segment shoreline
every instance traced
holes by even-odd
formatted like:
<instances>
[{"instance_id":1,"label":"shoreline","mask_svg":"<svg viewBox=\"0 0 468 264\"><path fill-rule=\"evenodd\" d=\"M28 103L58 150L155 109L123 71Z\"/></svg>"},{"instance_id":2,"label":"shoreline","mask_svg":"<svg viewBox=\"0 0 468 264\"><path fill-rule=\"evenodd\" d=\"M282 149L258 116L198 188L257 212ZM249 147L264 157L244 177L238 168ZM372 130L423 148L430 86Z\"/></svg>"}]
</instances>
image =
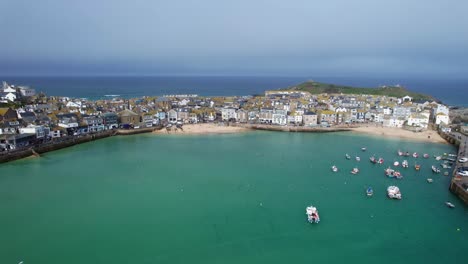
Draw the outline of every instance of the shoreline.
<instances>
[{"instance_id":1,"label":"shoreline","mask_svg":"<svg viewBox=\"0 0 468 264\"><path fill-rule=\"evenodd\" d=\"M164 128L157 130L153 131L152 134L162 134L183 135L194 135L217 134L234 134L247 132L252 130L252 129L241 127L233 126L219 125L212 123L201 123L197 124L187 124L182 126L182 128L170 127L172 128Z\"/></svg>"},{"instance_id":2,"label":"shoreline","mask_svg":"<svg viewBox=\"0 0 468 264\"><path fill-rule=\"evenodd\" d=\"M396 139L400 139L430 143L449 144L446 140L439 135L437 131L433 130L426 130L419 132L413 132L400 128L386 127L368 126L365 127L352 127L351 126L349 130L353 133L358 134L370 135L382 137L386 137Z\"/></svg>"}]
</instances>

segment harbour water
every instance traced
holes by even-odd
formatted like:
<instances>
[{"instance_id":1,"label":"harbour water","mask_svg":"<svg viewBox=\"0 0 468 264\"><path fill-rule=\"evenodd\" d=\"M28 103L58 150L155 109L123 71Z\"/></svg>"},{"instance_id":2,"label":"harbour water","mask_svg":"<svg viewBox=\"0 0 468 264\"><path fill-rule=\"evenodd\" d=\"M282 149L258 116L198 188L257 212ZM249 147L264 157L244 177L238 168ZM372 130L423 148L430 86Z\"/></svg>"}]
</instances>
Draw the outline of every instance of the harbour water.
<instances>
[{"instance_id":1,"label":"harbour water","mask_svg":"<svg viewBox=\"0 0 468 264\"><path fill-rule=\"evenodd\" d=\"M267 132L262 131L227 135L176 136L170 135L141 135L109 138L49 153L39 158L30 158L0 165L0 263L127 263L310 263L455 263L462 260L468 249L468 208L448 191L449 177L432 173L430 166L437 163L432 155L456 152L451 145L421 143L344 133L324 134ZM400 170L405 177L401 180L384 177L384 170L394 161L404 160L395 153L399 150L432 154L430 159L408 157L410 168ZM321 223L312 225L306 221L305 207L312 204L320 210ZM403 195L402 201L390 200L385 196L388 185L398 185ZM372 165L368 159L373 154L386 160L383 165ZM362 158L360 162L345 159L345 153ZM373 186L374 197L366 197L367 186ZM348 172L357 165L361 172L355 176ZM453 210L444 205L449 200L457 206ZM412 169L415 162L422 166L420 173ZM334 163L341 170L334 174L330 169ZM426 178L434 178L434 183L428 184ZM367 152L360 151L365 145Z\"/></svg>"}]
</instances>

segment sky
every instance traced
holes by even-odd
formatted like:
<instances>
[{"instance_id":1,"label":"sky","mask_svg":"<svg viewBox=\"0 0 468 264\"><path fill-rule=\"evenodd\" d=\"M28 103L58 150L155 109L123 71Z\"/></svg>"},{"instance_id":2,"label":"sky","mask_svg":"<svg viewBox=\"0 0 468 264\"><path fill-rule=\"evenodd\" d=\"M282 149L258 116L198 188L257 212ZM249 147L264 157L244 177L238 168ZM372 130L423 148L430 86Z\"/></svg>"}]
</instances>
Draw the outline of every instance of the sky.
<instances>
[{"instance_id":1,"label":"sky","mask_svg":"<svg viewBox=\"0 0 468 264\"><path fill-rule=\"evenodd\" d=\"M233 1L209 0L76 0L0 0L0 76L17 75L263 75L298 76L302 75L327 76L433 76L453 78L468 77L468 0L321 0L237 0Z\"/></svg>"}]
</instances>

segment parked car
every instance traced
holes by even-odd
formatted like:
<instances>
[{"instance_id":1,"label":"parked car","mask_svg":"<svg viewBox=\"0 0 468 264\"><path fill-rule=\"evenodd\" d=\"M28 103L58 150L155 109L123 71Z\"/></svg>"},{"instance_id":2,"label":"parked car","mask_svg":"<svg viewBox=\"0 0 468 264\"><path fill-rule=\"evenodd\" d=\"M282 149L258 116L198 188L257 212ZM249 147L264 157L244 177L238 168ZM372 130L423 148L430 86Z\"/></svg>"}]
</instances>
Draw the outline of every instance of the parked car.
<instances>
[{"instance_id":1,"label":"parked car","mask_svg":"<svg viewBox=\"0 0 468 264\"><path fill-rule=\"evenodd\" d=\"M468 158L467 157L463 157L459 159L459 161L460 163L464 163L468 161Z\"/></svg>"},{"instance_id":2,"label":"parked car","mask_svg":"<svg viewBox=\"0 0 468 264\"><path fill-rule=\"evenodd\" d=\"M468 171L459 171L457 174L464 177L468 177Z\"/></svg>"}]
</instances>

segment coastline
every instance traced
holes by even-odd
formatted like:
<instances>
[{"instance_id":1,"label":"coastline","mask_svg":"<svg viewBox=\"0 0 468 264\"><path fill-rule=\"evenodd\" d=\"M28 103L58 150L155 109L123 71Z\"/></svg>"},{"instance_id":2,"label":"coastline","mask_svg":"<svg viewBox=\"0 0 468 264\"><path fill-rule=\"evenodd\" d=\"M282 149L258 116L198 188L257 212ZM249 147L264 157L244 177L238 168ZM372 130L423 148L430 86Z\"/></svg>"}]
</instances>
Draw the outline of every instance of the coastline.
<instances>
[{"instance_id":1,"label":"coastline","mask_svg":"<svg viewBox=\"0 0 468 264\"><path fill-rule=\"evenodd\" d=\"M450 144L436 132L438 131L431 130L427 130L420 132L414 132L406 130L401 128L385 127L369 126L364 127L350 127L349 130L353 133L372 135L376 136L393 138L398 139L404 139L414 141L433 143L446 144Z\"/></svg>"}]
</instances>

